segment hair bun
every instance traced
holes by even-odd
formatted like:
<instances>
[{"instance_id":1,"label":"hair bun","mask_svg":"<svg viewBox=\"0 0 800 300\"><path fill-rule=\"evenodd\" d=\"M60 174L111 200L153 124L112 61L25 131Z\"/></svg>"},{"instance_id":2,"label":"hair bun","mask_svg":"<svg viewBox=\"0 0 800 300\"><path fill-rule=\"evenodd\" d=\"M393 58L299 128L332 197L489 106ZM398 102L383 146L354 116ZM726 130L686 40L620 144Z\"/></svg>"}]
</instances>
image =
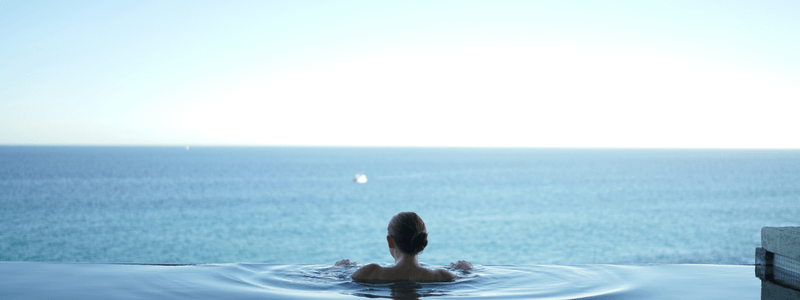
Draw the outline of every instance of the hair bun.
<instances>
[{"instance_id":1,"label":"hair bun","mask_svg":"<svg viewBox=\"0 0 800 300\"><path fill-rule=\"evenodd\" d=\"M412 247L414 250L413 252L417 253L422 251L427 245L428 241L427 240L427 233L425 232L417 232L412 239L411 243Z\"/></svg>"}]
</instances>

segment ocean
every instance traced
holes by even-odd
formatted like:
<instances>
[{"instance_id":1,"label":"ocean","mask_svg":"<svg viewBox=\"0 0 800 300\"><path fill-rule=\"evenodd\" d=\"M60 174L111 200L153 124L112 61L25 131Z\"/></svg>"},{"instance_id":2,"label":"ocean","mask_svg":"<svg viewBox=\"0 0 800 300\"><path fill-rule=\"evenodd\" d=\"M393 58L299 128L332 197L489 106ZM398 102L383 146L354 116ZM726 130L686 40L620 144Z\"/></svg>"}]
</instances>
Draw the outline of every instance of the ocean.
<instances>
[{"instance_id":1,"label":"ocean","mask_svg":"<svg viewBox=\"0 0 800 300\"><path fill-rule=\"evenodd\" d=\"M415 211L424 219L429 233L429 243L419 260L433 266L466 259L477 265L672 264L753 264L762 226L800 226L800 150L531 149L494 148L233 147L126 147L2 146L0 156L0 260L17 262L175 264L243 263L331 265L344 257L360 263L392 262L385 240L387 223L398 212ZM353 175L364 172L369 181L362 185L353 181Z\"/></svg>"}]
</instances>

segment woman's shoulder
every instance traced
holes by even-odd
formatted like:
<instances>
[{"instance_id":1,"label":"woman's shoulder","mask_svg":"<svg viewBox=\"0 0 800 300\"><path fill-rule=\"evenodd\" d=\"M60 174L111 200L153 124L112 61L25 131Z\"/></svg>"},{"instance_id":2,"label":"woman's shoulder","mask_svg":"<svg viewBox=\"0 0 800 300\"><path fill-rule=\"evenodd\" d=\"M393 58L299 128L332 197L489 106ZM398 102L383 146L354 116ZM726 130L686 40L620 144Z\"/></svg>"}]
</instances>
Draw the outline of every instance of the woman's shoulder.
<instances>
[{"instance_id":1,"label":"woman's shoulder","mask_svg":"<svg viewBox=\"0 0 800 300\"><path fill-rule=\"evenodd\" d=\"M375 278L376 274L382 272L380 271L384 268L379 265L374 263L370 263L360 268L351 274L351 278L355 279L359 279L366 280Z\"/></svg>"},{"instance_id":2,"label":"woman's shoulder","mask_svg":"<svg viewBox=\"0 0 800 300\"><path fill-rule=\"evenodd\" d=\"M450 281L457 277L456 275L445 269L427 269L423 268L422 272L415 272L416 276L410 276L408 271L397 270L392 268L386 268L373 263L372 264L368 264L360 268L351 274L351 278L362 281L407 280L427 282L433 282Z\"/></svg>"},{"instance_id":3,"label":"woman's shoulder","mask_svg":"<svg viewBox=\"0 0 800 300\"><path fill-rule=\"evenodd\" d=\"M456 275L449 271L444 269L435 269L437 270L433 270L433 276L435 281L448 281L452 280L456 278Z\"/></svg>"}]
</instances>

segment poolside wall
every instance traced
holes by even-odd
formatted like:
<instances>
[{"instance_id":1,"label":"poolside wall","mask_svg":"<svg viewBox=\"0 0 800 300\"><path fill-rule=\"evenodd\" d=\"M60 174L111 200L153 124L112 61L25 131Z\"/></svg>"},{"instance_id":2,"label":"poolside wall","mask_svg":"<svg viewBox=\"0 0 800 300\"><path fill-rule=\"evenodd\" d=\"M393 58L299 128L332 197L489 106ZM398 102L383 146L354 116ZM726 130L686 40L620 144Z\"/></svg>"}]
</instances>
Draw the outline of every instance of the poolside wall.
<instances>
[{"instance_id":1,"label":"poolside wall","mask_svg":"<svg viewBox=\"0 0 800 300\"><path fill-rule=\"evenodd\" d=\"M800 227L763 227L761 233L761 240L762 247L756 248L755 267L756 276L762 280L762 300L767 299L800 299Z\"/></svg>"}]
</instances>

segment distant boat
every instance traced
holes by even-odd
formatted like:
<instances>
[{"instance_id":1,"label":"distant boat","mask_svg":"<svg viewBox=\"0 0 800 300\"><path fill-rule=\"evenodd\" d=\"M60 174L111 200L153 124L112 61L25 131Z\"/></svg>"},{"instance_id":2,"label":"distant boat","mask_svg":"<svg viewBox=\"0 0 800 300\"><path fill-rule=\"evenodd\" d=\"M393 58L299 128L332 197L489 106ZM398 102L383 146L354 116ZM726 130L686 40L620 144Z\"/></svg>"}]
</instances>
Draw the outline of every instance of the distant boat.
<instances>
[{"instance_id":1,"label":"distant boat","mask_svg":"<svg viewBox=\"0 0 800 300\"><path fill-rule=\"evenodd\" d=\"M367 182L368 181L366 175L362 173L361 173L354 175L353 181L357 182L355 183L363 184Z\"/></svg>"}]
</instances>

